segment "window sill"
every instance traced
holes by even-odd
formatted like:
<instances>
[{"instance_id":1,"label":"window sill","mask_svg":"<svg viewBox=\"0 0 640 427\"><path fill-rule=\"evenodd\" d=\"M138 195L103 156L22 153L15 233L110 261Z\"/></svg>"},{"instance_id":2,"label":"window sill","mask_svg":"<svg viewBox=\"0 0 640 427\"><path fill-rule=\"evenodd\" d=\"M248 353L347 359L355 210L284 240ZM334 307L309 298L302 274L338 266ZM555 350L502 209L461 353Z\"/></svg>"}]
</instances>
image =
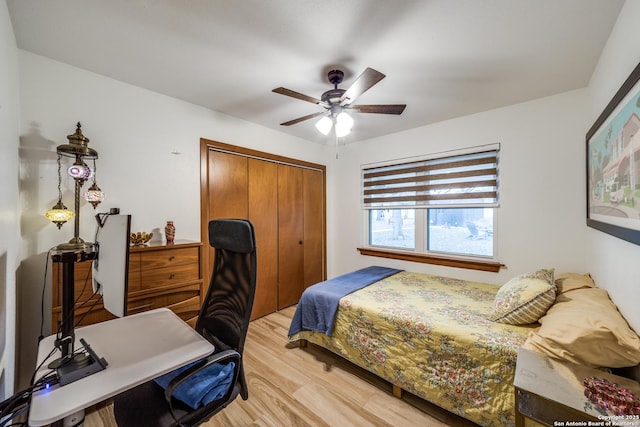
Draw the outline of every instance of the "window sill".
<instances>
[{"instance_id":1,"label":"window sill","mask_svg":"<svg viewBox=\"0 0 640 427\"><path fill-rule=\"evenodd\" d=\"M461 268L484 271L494 272L498 272L505 265L495 261L475 260L465 259L427 254L419 254L396 251L367 248L357 248L361 255L380 257L415 262Z\"/></svg>"}]
</instances>

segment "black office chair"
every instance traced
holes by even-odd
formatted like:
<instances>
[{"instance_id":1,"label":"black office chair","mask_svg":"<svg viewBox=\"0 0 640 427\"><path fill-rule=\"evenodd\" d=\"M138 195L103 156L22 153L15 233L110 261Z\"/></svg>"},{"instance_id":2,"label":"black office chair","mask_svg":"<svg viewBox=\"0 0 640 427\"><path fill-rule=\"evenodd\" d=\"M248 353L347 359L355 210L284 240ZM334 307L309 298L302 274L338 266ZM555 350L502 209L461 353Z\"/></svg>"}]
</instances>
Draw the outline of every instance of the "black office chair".
<instances>
[{"instance_id":1,"label":"black office chair","mask_svg":"<svg viewBox=\"0 0 640 427\"><path fill-rule=\"evenodd\" d=\"M256 285L256 249L253 225L247 220L222 219L209 222L209 237L210 245L215 248L215 254L210 284L196 324L196 330L215 346L215 352L170 381L165 390L154 381L150 381L117 396L114 400L114 411L117 424L122 427L163 426L192 426L201 424L228 405L239 395L245 400L249 399L243 364L242 355L253 303ZM221 398L195 409L172 397L173 392L181 382L213 363L228 364L232 360L235 364L231 386L227 393Z\"/></svg>"}]
</instances>

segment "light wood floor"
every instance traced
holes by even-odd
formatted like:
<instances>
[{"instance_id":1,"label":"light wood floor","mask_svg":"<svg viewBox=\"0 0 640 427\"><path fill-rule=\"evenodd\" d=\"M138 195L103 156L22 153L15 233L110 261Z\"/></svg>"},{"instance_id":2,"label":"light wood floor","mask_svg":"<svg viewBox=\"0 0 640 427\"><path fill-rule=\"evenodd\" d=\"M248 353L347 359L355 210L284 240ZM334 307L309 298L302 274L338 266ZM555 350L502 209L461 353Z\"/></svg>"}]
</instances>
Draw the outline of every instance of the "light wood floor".
<instances>
[{"instance_id":1,"label":"light wood floor","mask_svg":"<svg viewBox=\"0 0 640 427\"><path fill-rule=\"evenodd\" d=\"M335 426L346 427L383 426L396 427L411 426L434 427L450 426L459 427L478 427L474 424L406 393L402 400L393 396L391 385L327 351L311 344L307 348L301 349L288 343L287 332L295 308L293 307L255 320L250 326L244 352L246 374L249 387L249 401L238 398L228 407L203 425L207 427L264 426L276 427L287 426ZM112 427L116 425L113 416L112 404L107 402L87 411L85 427Z\"/></svg>"}]
</instances>

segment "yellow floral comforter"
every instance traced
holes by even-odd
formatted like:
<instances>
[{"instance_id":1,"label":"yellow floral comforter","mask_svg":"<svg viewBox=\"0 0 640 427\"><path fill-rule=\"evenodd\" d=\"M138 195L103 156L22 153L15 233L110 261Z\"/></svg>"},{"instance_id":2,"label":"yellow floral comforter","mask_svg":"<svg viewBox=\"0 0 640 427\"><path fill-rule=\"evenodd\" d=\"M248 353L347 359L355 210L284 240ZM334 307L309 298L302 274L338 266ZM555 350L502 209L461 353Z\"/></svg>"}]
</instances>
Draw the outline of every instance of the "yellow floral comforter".
<instances>
[{"instance_id":1,"label":"yellow floral comforter","mask_svg":"<svg viewBox=\"0 0 640 427\"><path fill-rule=\"evenodd\" d=\"M513 326L487 320L498 286L410 272L401 272L341 298L335 321L335 329L331 337L316 332L304 331L291 336L291 341L305 339L332 351L407 391L483 426L515 426L513 381L518 347L524 342L532 326Z\"/></svg>"}]
</instances>

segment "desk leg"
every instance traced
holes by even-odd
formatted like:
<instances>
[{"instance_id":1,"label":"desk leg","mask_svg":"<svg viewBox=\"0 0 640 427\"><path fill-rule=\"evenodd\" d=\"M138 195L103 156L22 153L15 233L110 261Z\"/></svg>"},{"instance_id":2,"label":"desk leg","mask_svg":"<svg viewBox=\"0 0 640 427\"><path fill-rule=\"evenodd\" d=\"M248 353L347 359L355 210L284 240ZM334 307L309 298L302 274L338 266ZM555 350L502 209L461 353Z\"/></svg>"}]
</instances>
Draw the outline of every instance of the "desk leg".
<instances>
[{"instance_id":1,"label":"desk leg","mask_svg":"<svg viewBox=\"0 0 640 427\"><path fill-rule=\"evenodd\" d=\"M517 388L514 388L515 394L515 423L516 427L524 427L524 416L520 413L519 408L520 407L519 402L519 393Z\"/></svg>"}]
</instances>

